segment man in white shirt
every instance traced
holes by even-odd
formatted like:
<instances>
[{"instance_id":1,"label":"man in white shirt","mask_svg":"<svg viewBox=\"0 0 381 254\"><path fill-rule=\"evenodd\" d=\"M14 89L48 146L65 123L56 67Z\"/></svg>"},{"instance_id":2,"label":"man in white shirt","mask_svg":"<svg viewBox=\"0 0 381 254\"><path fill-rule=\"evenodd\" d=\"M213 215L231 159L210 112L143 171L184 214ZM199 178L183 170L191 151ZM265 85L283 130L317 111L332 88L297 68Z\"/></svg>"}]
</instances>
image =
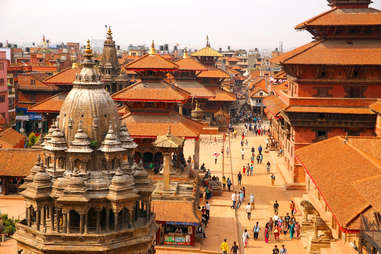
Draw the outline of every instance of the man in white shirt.
<instances>
[{"instance_id":1,"label":"man in white shirt","mask_svg":"<svg viewBox=\"0 0 381 254\"><path fill-rule=\"evenodd\" d=\"M248 220L252 219L251 218L251 207L250 203L248 203L245 209L246 209Z\"/></svg>"},{"instance_id":2,"label":"man in white shirt","mask_svg":"<svg viewBox=\"0 0 381 254\"><path fill-rule=\"evenodd\" d=\"M236 198L236 194L234 191L232 194L232 206L231 206L234 210L235 208Z\"/></svg>"},{"instance_id":3,"label":"man in white shirt","mask_svg":"<svg viewBox=\"0 0 381 254\"><path fill-rule=\"evenodd\" d=\"M210 213L210 205L207 200L205 206L207 216L209 219Z\"/></svg>"}]
</instances>

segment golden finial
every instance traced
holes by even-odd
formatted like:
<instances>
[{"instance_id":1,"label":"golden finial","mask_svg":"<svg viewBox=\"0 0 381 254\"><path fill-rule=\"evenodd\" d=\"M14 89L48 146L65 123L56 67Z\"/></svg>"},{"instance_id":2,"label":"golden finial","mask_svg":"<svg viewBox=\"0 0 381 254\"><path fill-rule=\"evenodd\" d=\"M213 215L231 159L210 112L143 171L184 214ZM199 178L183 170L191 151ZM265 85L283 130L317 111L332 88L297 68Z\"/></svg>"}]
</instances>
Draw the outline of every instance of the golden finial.
<instances>
[{"instance_id":1,"label":"golden finial","mask_svg":"<svg viewBox=\"0 0 381 254\"><path fill-rule=\"evenodd\" d=\"M152 55L156 54L156 52L154 44L154 40L152 40L151 48L150 49L149 54Z\"/></svg>"},{"instance_id":2,"label":"golden finial","mask_svg":"<svg viewBox=\"0 0 381 254\"><path fill-rule=\"evenodd\" d=\"M85 53L87 55L92 55L92 50L90 44L90 40L87 40L87 43Z\"/></svg>"},{"instance_id":3,"label":"golden finial","mask_svg":"<svg viewBox=\"0 0 381 254\"><path fill-rule=\"evenodd\" d=\"M188 52L186 48L184 50L183 59L188 58L189 58Z\"/></svg>"},{"instance_id":4,"label":"golden finial","mask_svg":"<svg viewBox=\"0 0 381 254\"><path fill-rule=\"evenodd\" d=\"M109 26L108 29L107 34L111 36L112 35L111 26Z\"/></svg>"},{"instance_id":5,"label":"golden finial","mask_svg":"<svg viewBox=\"0 0 381 254\"><path fill-rule=\"evenodd\" d=\"M206 40L207 38L206 47L210 47L209 38L207 34Z\"/></svg>"}]
</instances>

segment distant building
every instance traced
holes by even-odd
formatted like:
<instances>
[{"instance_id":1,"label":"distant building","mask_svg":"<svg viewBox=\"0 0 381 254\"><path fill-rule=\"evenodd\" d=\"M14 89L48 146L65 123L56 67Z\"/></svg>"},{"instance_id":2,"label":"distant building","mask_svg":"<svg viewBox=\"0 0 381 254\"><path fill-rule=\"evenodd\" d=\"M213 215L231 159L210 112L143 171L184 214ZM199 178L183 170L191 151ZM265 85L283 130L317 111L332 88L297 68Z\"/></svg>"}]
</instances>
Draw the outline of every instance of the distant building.
<instances>
[{"instance_id":1,"label":"distant building","mask_svg":"<svg viewBox=\"0 0 381 254\"><path fill-rule=\"evenodd\" d=\"M0 51L0 126L5 126L9 124L9 114L8 109L9 111L8 90L8 74L7 76L8 61L6 57L6 52L4 51Z\"/></svg>"}]
</instances>

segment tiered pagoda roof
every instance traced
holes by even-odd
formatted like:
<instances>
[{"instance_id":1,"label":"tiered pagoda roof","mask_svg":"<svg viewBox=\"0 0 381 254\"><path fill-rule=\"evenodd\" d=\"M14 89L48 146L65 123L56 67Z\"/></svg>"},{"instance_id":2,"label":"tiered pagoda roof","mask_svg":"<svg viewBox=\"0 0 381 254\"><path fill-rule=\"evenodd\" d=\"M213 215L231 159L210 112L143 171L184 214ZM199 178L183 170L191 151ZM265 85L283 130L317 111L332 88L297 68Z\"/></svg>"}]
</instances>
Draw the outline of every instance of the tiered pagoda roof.
<instances>
[{"instance_id":1,"label":"tiered pagoda roof","mask_svg":"<svg viewBox=\"0 0 381 254\"><path fill-rule=\"evenodd\" d=\"M220 69L212 67L208 68L208 70L204 71L203 71L196 76L199 78L230 78L230 76L224 71Z\"/></svg>"}]
</instances>

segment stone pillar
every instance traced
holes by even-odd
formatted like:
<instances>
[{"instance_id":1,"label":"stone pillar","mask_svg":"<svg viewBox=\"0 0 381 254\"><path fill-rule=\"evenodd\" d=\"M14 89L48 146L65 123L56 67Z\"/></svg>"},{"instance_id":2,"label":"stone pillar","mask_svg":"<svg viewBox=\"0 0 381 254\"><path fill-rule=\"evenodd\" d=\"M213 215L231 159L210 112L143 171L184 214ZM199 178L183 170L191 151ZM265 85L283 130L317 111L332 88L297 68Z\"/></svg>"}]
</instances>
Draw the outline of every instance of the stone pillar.
<instances>
[{"instance_id":1,"label":"stone pillar","mask_svg":"<svg viewBox=\"0 0 381 254\"><path fill-rule=\"evenodd\" d=\"M27 225L30 226L30 208L28 208L30 207L26 208L26 215Z\"/></svg>"},{"instance_id":2,"label":"stone pillar","mask_svg":"<svg viewBox=\"0 0 381 254\"><path fill-rule=\"evenodd\" d=\"M97 211L96 224L96 232L99 233L100 233L101 229L100 228L100 211Z\"/></svg>"},{"instance_id":3,"label":"stone pillar","mask_svg":"<svg viewBox=\"0 0 381 254\"><path fill-rule=\"evenodd\" d=\"M114 231L117 231L118 221L118 211L114 211Z\"/></svg>"},{"instance_id":4,"label":"stone pillar","mask_svg":"<svg viewBox=\"0 0 381 254\"><path fill-rule=\"evenodd\" d=\"M67 213L63 213L63 232L66 233L67 233Z\"/></svg>"},{"instance_id":5,"label":"stone pillar","mask_svg":"<svg viewBox=\"0 0 381 254\"><path fill-rule=\"evenodd\" d=\"M109 224L110 210L108 209L106 209L106 231L109 231Z\"/></svg>"},{"instance_id":6,"label":"stone pillar","mask_svg":"<svg viewBox=\"0 0 381 254\"><path fill-rule=\"evenodd\" d=\"M40 219L41 211L39 207L37 209L36 218L36 222L37 230L40 230Z\"/></svg>"},{"instance_id":7,"label":"stone pillar","mask_svg":"<svg viewBox=\"0 0 381 254\"><path fill-rule=\"evenodd\" d=\"M49 206L50 211L49 215L50 213L51 227L51 231L54 231L54 209L52 205L50 208Z\"/></svg>"},{"instance_id":8,"label":"stone pillar","mask_svg":"<svg viewBox=\"0 0 381 254\"><path fill-rule=\"evenodd\" d=\"M179 114L182 115L183 115L183 104L181 103L178 104Z\"/></svg>"},{"instance_id":9,"label":"stone pillar","mask_svg":"<svg viewBox=\"0 0 381 254\"><path fill-rule=\"evenodd\" d=\"M70 228L70 213L69 211L66 215L67 219L67 233L71 234L69 233L71 233Z\"/></svg>"},{"instance_id":10,"label":"stone pillar","mask_svg":"<svg viewBox=\"0 0 381 254\"><path fill-rule=\"evenodd\" d=\"M60 232L60 225L61 213L60 209L55 209L57 210L56 213L56 221L57 225L56 230L58 232Z\"/></svg>"},{"instance_id":11,"label":"stone pillar","mask_svg":"<svg viewBox=\"0 0 381 254\"><path fill-rule=\"evenodd\" d=\"M42 212L41 216L42 222L42 224L44 228L44 232L46 232L46 208L45 206L43 207L41 212Z\"/></svg>"},{"instance_id":12,"label":"stone pillar","mask_svg":"<svg viewBox=\"0 0 381 254\"><path fill-rule=\"evenodd\" d=\"M82 212L80 215L80 234L84 233L83 232L84 219L84 215Z\"/></svg>"},{"instance_id":13,"label":"stone pillar","mask_svg":"<svg viewBox=\"0 0 381 254\"><path fill-rule=\"evenodd\" d=\"M195 139L194 144L194 169L197 170L199 169L199 162L200 146L200 141L199 137Z\"/></svg>"},{"instance_id":14,"label":"stone pillar","mask_svg":"<svg viewBox=\"0 0 381 254\"><path fill-rule=\"evenodd\" d=\"M88 212L85 213L84 226L84 234L87 234L88 232Z\"/></svg>"},{"instance_id":15,"label":"stone pillar","mask_svg":"<svg viewBox=\"0 0 381 254\"><path fill-rule=\"evenodd\" d=\"M165 190L169 190L170 174L170 153L163 153L164 164L163 177L163 189Z\"/></svg>"},{"instance_id":16,"label":"stone pillar","mask_svg":"<svg viewBox=\"0 0 381 254\"><path fill-rule=\"evenodd\" d=\"M146 205L146 218L148 223L150 216L149 212L150 214L150 204L149 200L147 200Z\"/></svg>"}]
</instances>

